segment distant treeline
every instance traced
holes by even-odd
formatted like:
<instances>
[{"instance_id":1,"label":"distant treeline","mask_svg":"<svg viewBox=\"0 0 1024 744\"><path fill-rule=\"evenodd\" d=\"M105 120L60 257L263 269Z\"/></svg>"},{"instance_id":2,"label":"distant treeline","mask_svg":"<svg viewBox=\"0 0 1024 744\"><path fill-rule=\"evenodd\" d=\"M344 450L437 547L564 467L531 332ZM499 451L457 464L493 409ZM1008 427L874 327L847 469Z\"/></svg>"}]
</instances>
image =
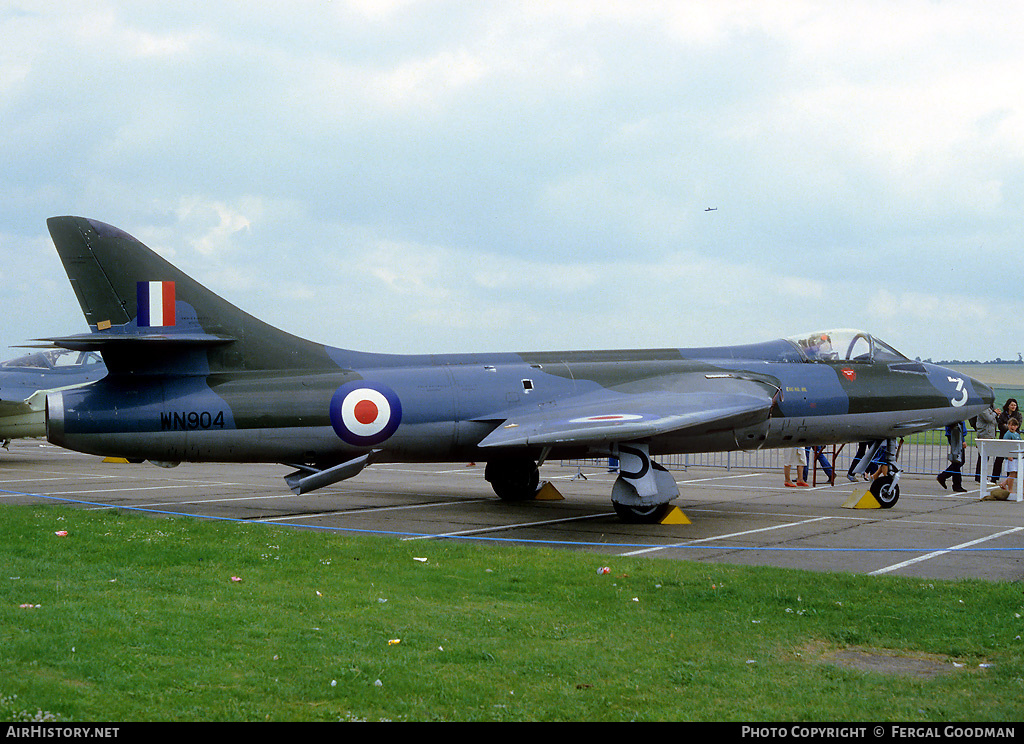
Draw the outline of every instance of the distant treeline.
<instances>
[{"instance_id":1,"label":"distant treeline","mask_svg":"<svg viewBox=\"0 0 1024 744\"><path fill-rule=\"evenodd\" d=\"M997 357L996 359L988 361L968 360L944 360L934 361L931 359L921 359L919 356L916 361L941 365L960 364L978 364L982 365L989 364L1016 365L1024 365L1024 359L1020 358L1016 360L1005 360Z\"/></svg>"}]
</instances>

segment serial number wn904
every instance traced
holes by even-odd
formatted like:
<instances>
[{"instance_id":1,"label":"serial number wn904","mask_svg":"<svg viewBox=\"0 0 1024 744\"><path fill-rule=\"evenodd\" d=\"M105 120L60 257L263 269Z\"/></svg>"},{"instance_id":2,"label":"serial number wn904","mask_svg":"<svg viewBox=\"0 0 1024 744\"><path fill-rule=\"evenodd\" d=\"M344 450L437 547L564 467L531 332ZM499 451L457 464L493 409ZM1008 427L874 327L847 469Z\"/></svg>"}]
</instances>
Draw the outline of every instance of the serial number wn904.
<instances>
[{"instance_id":1,"label":"serial number wn904","mask_svg":"<svg viewBox=\"0 0 1024 744\"><path fill-rule=\"evenodd\" d=\"M188 411L186 412L161 412L161 430L165 431L172 430L195 430L199 429L224 428L224 411L215 412L205 411Z\"/></svg>"}]
</instances>

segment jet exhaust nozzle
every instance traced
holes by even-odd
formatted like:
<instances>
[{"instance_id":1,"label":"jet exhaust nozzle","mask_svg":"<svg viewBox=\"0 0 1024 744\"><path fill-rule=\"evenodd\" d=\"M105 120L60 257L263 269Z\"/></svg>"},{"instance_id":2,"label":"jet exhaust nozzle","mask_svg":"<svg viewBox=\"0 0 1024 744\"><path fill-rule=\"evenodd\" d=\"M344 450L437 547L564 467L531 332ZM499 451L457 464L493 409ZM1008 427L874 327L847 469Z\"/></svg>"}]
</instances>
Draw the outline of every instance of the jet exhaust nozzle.
<instances>
[{"instance_id":1,"label":"jet exhaust nozzle","mask_svg":"<svg viewBox=\"0 0 1024 744\"><path fill-rule=\"evenodd\" d=\"M46 394L45 409L45 421L46 437L49 442L59 446L65 446L64 428L65 414L63 392L54 392Z\"/></svg>"}]
</instances>

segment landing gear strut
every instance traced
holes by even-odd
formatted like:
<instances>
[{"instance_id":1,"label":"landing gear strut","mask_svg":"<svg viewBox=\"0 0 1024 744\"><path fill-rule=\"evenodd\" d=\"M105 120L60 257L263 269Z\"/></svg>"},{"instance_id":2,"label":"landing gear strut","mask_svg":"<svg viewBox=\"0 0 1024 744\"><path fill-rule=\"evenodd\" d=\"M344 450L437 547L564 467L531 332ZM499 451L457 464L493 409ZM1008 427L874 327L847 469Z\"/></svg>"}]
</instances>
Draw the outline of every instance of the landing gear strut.
<instances>
[{"instance_id":1,"label":"landing gear strut","mask_svg":"<svg viewBox=\"0 0 1024 744\"><path fill-rule=\"evenodd\" d=\"M650 460L648 444L619 445L616 449L619 460L619 475L613 487L612 500L616 512L623 521L635 523L658 523L671 511L670 501L679 495L678 488L672 476L665 468Z\"/></svg>"},{"instance_id":2,"label":"landing gear strut","mask_svg":"<svg viewBox=\"0 0 1024 744\"><path fill-rule=\"evenodd\" d=\"M876 440L854 470L855 474L859 475L865 471L868 465L874 461L878 465L885 468L885 474L875 477L869 487L869 491L876 500L881 508L886 509L893 507L898 501L900 491L899 486L900 470L896 463L902 443L896 447L896 441L892 439L886 440ZM884 453L881 458L877 457L879 451L884 445Z\"/></svg>"}]
</instances>

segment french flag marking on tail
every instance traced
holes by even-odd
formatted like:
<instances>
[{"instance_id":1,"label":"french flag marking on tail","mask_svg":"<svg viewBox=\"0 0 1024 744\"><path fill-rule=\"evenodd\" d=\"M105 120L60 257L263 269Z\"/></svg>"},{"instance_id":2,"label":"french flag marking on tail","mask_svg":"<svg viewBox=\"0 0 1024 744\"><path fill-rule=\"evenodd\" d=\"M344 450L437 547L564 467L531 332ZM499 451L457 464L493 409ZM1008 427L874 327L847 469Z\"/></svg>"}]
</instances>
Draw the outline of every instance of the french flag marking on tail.
<instances>
[{"instance_id":1,"label":"french flag marking on tail","mask_svg":"<svg viewBox=\"0 0 1024 744\"><path fill-rule=\"evenodd\" d=\"M137 289L138 327L151 327L172 326L176 325L175 302L175 283L171 281L137 282Z\"/></svg>"}]
</instances>

